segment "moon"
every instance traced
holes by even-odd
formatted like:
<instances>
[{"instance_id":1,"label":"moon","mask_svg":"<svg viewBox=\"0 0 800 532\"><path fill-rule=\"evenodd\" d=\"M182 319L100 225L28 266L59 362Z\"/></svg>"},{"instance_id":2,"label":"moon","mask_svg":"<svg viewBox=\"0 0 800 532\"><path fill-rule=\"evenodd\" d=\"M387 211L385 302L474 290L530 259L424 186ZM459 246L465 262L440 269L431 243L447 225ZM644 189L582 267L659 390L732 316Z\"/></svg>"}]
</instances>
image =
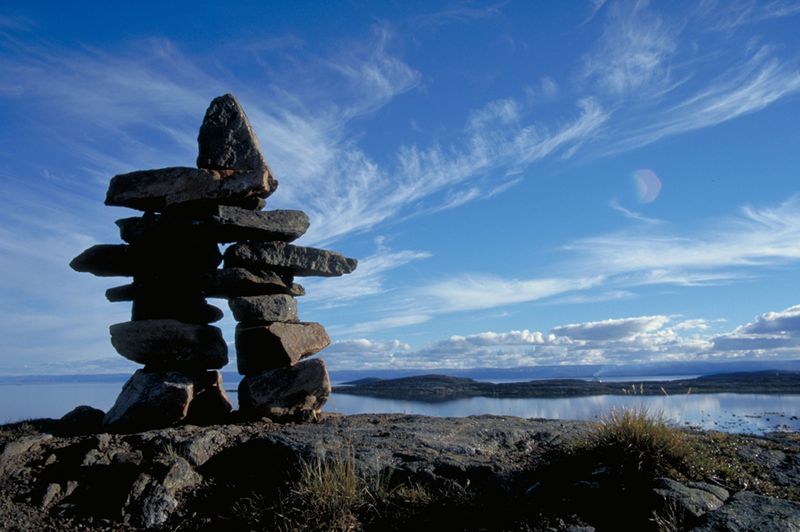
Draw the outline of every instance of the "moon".
<instances>
[{"instance_id":1,"label":"moon","mask_svg":"<svg viewBox=\"0 0 800 532\"><path fill-rule=\"evenodd\" d=\"M661 180L651 169L638 169L633 174L633 178L638 196L639 203L651 203L657 199L660 193L662 186Z\"/></svg>"}]
</instances>

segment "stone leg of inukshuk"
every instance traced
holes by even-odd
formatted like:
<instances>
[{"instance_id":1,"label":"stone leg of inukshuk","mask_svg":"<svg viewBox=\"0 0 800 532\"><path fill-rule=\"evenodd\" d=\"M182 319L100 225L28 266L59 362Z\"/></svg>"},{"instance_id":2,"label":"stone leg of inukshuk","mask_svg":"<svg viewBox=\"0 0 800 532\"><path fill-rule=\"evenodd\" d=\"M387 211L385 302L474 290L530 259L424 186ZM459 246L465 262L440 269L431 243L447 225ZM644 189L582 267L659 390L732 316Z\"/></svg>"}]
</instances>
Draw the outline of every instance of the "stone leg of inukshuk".
<instances>
[{"instance_id":1,"label":"stone leg of inukshuk","mask_svg":"<svg viewBox=\"0 0 800 532\"><path fill-rule=\"evenodd\" d=\"M330 252L285 245L308 230L308 217L300 211L262 211L264 199L278 186L259 150L258 141L238 101L230 94L212 100L200 130L197 168L178 167L134 172L112 178L105 204L143 210L145 215L116 221L125 244L93 246L70 262L73 269L102 276L133 276L133 283L107 290L109 301L133 301L131 321L111 326L112 344L122 356L145 365L130 378L103 423L111 430L137 430L168 426L182 422L209 423L225 421L231 409L217 370L227 363L227 347L220 330L209 324L223 317L221 310L206 303L205 297L228 297L237 319L268 334L260 344L265 351L258 357L253 346L238 364L250 375L263 379L266 368L290 367L299 359L322 349L329 341L320 325L297 323L296 306L292 296L304 294L301 286L292 283L292 276L316 271L314 256L332 257L348 267L322 267L323 275L341 275L355 268L355 261ZM267 397L262 386L244 393L243 410L275 417L305 417L318 411L330 390L324 365L319 361L285 370L286 378L270 383L270 391L280 397ZM306 258L290 264L240 261L240 265L217 269L222 259L217 243L240 242L232 247L266 245L306 251ZM274 361L281 357L290 357L280 364Z\"/></svg>"}]
</instances>

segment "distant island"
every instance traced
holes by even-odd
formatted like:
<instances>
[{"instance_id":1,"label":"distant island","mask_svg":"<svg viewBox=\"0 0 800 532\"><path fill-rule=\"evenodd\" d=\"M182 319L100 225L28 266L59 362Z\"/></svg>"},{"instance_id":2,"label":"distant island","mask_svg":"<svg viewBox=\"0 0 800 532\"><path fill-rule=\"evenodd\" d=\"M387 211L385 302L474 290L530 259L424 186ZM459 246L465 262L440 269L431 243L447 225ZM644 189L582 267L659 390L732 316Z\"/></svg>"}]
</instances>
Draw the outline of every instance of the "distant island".
<instances>
[{"instance_id":1,"label":"distant island","mask_svg":"<svg viewBox=\"0 0 800 532\"><path fill-rule=\"evenodd\" d=\"M602 395L670 395L719 393L800 394L800 371L769 371L717 374L679 380L649 381L604 382L596 380L564 379L535 380L524 382L496 383L478 381L468 378L439 375L425 375L390 379L368 378L348 382L334 388L334 393L427 402L437 402L474 397L509 398L557 398Z\"/></svg>"}]
</instances>

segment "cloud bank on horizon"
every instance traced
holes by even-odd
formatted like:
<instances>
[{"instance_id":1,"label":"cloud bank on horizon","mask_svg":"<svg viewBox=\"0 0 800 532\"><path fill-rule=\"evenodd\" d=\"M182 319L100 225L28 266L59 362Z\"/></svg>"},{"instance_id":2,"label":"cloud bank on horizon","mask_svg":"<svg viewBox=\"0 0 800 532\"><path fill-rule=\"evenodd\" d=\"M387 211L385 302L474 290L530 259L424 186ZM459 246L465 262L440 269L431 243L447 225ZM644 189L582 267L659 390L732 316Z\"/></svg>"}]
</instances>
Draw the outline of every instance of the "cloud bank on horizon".
<instances>
[{"instance_id":1,"label":"cloud bank on horizon","mask_svg":"<svg viewBox=\"0 0 800 532\"><path fill-rule=\"evenodd\" d=\"M281 184L267 207L305 209L313 223L300 244L331 246L361 259L358 271L348 278L307 281L302 316L324 323L335 340L328 360L333 369L495 366L709 359L799 358L800 319L792 285L800 259L800 197L794 181L799 166L796 126L800 110L800 10L793 2L705 1L669 5L608 2L548 5L441 2L434 6L319 6L307 12L291 6L208 7L186 12L146 3L124 7L89 3L75 9L9 3L0 8L0 133L5 193L0 199L0 336L0 373L109 371L118 359L108 341L107 325L129 319L125 305L106 303L102 292L113 283L73 273L66 264L91 243L117 241L110 222L129 213L102 205L108 179L116 173L193 162L197 129L210 98L228 91L239 95ZM233 323L228 316L220 323L227 338L232 338Z\"/></svg>"}]
</instances>

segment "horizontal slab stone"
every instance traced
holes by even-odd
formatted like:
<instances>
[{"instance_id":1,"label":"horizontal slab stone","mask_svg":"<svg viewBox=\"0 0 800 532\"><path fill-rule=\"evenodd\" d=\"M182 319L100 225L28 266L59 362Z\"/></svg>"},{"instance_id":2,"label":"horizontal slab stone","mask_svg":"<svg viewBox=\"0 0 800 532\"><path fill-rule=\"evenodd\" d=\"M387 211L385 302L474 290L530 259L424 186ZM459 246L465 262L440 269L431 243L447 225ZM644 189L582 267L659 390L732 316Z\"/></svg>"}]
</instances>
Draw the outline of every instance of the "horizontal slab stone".
<instances>
[{"instance_id":1,"label":"horizontal slab stone","mask_svg":"<svg viewBox=\"0 0 800 532\"><path fill-rule=\"evenodd\" d=\"M229 306L236 321L244 323L277 322L296 322L298 318L297 302L292 296L284 294L275 294L273 295L247 296L233 298L229 300Z\"/></svg>"},{"instance_id":2,"label":"horizontal slab stone","mask_svg":"<svg viewBox=\"0 0 800 532\"><path fill-rule=\"evenodd\" d=\"M215 200L224 204L227 200L236 201L251 197L267 197L279 186L268 168L254 171L212 170L184 167L170 167L159 169L138 171L114 176L110 182L105 201L105 205L126 207L146 211L161 211L171 206L194 201Z\"/></svg>"},{"instance_id":3,"label":"horizontal slab stone","mask_svg":"<svg viewBox=\"0 0 800 532\"><path fill-rule=\"evenodd\" d=\"M331 388L327 369L322 359L312 359L288 368L275 369L244 377L240 383L238 390L240 411L244 416L255 417L267 417L277 421L298 420L308 420L316 418L331 392Z\"/></svg>"},{"instance_id":4,"label":"horizontal slab stone","mask_svg":"<svg viewBox=\"0 0 800 532\"><path fill-rule=\"evenodd\" d=\"M72 269L79 272L91 273L98 276L130 276L134 275L134 268L135 262L131 255L129 246L122 244L118 245L106 244L99 244L91 247L84 251L72 260L69 264Z\"/></svg>"},{"instance_id":5,"label":"horizontal slab stone","mask_svg":"<svg viewBox=\"0 0 800 532\"><path fill-rule=\"evenodd\" d=\"M133 299L131 319L135 321L161 319L171 319L194 324L209 324L220 320L224 315L223 311L218 307L208 304L202 296L190 298L177 294L144 292L147 295L138 295Z\"/></svg>"},{"instance_id":6,"label":"horizontal slab stone","mask_svg":"<svg viewBox=\"0 0 800 532\"><path fill-rule=\"evenodd\" d=\"M264 268L290 272L294 275L301 276L339 276L350 273L357 267L357 260L346 257L336 252L314 248L297 246L280 242L240 242L228 247L224 255L225 267L242 267L250 269Z\"/></svg>"},{"instance_id":7,"label":"horizontal slab stone","mask_svg":"<svg viewBox=\"0 0 800 532\"><path fill-rule=\"evenodd\" d=\"M228 298L242 296L259 295L285 293L296 297L305 295L305 289L300 285L294 282L291 274L280 274L270 271L250 271L244 268L233 267L214 270L206 274L203 278L203 283L205 294L210 297L217 297Z\"/></svg>"},{"instance_id":8,"label":"horizontal slab stone","mask_svg":"<svg viewBox=\"0 0 800 532\"><path fill-rule=\"evenodd\" d=\"M170 319L134 321L115 324L110 327L112 345L123 357L145 365L149 368L190 370L191 369L219 369L228 363L227 346L220 329L214 326L192 324Z\"/></svg>"},{"instance_id":9,"label":"horizontal slab stone","mask_svg":"<svg viewBox=\"0 0 800 532\"><path fill-rule=\"evenodd\" d=\"M92 246L70 261L70 267L77 271L91 273L98 276L124 276L145 275L174 278L176 274L196 274L203 271L215 269L222 262L222 256L215 242L198 242L177 239L171 240L142 242L135 244L103 244Z\"/></svg>"},{"instance_id":10,"label":"horizontal slab stone","mask_svg":"<svg viewBox=\"0 0 800 532\"><path fill-rule=\"evenodd\" d=\"M236 325L235 342L237 357L237 369L241 375L251 375L268 369L291 366L296 364L302 359L319 352L330 344L330 339L322 324L309 322L289 323L276 322L257 326Z\"/></svg>"},{"instance_id":11,"label":"horizontal slab stone","mask_svg":"<svg viewBox=\"0 0 800 532\"><path fill-rule=\"evenodd\" d=\"M167 213L162 215L147 213L141 217L124 218L116 221L122 240L132 243L162 235L172 235L176 237L205 239L217 242L230 242L247 240L292 241L300 237L307 231L309 224L308 216L304 212L296 210L281 210L259 211L224 205L215 205L195 212L175 214Z\"/></svg>"}]
</instances>

